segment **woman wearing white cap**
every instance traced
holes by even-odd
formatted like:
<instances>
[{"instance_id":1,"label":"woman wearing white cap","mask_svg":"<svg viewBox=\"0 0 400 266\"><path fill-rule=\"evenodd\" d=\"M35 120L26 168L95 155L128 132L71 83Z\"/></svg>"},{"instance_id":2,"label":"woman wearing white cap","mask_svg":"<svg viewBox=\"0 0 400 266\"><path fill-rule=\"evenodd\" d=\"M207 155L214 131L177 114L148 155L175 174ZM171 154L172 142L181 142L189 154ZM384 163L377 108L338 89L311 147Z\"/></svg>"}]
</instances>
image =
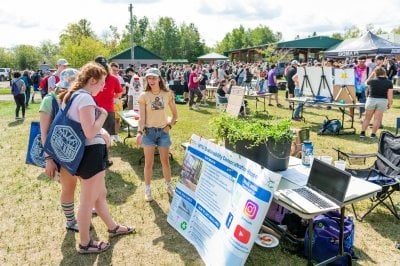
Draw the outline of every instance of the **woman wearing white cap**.
<instances>
[{"instance_id":1,"label":"woman wearing white cap","mask_svg":"<svg viewBox=\"0 0 400 266\"><path fill-rule=\"evenodd\" d=\"M153 173L154 155L156 145L160 155L160 159L162 166L162 170L165 181L165 186L168 193L172 196L174 192L174 188L171 182L171 168L169 162L169 148L171 144L170 131L177 120L177 111L173 92L167 89L161 76L160 71L156 68L150 68L146 73L145 77L146 81L145 90L139 97L139 112L140 116L139 121L137 137L137 144L143 146L145 159L144 173L145 185L145 200L149 202L153 200L150 185ZM168 105L173 117L169 120L167 116L167 107Z\"/></svg>"},{"instance_id":2,"label":"woman wearing white cap","mask_svg":"<svg viewBox=\"0 0 400 266\"><path fill-rule=\"evenodd\" d=\"M62 209L66 218L66 229L78 232L78 226L75 218L74 205L74 194L78 177L70 175L68 171L61 167L60 170L51 157L47 157L46 159L45 174L51 178L60 178L61 188L61 193L60 200ZM42 144L44 145L51 123L58 111L59 107L59 101L57 100L57 96L60 91L68 89L78 73L76 69L69 68L64 70L60 73L60 81L56 85L56 90L51 90L43 99L39 110L40 114L40 127Z\"/></svg>"}]
</instances>

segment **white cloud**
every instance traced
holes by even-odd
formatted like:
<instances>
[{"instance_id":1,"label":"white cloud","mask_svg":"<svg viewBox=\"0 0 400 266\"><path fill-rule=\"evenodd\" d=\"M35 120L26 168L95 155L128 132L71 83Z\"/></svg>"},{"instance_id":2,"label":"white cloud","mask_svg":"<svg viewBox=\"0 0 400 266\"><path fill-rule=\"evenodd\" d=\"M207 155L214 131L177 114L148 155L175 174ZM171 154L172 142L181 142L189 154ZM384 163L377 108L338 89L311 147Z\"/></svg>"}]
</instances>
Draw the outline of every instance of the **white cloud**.
<instances>
[{"instance_id":1,"label":"white cloud","mask_svg":"<svg viewBox=\"0 0 400 266\"><path fill-rule=\"evenodd\" d=\"M400 10L397 0L382 1L378 3L374 0L355 1L343 0L336 0L332 2L308 0L284 0L271 2L263 0L193 0L189 1L177 0L71 0L67 1L51 0L32 1L28 0L3 1L0 7L0 47L11 47L18 44L27 44L38 45L41 41L46 40L57 42L59 36L67 27L69 23L76 23L81 19L87 19L91 24L93 30L100 35L112 25L118 28L121 33L129 22L129 4L133 3L133 14L140 18L146 16L153 23L166 16L173 18L177 25L193 23L199 30L201 37L209 45L214 45L217 41L221 41L226 34L241 25L246 29L261 25L269 27L273 32L282 32L284 40L292 40L295 36L306 37L314 32L320 35L329 35L335 32L342 32L347 28L354 25L364 31L367 24L372 23L376 29L380 28L389 31L400 25L397 18Z\"/></svg>"}]
</instances>

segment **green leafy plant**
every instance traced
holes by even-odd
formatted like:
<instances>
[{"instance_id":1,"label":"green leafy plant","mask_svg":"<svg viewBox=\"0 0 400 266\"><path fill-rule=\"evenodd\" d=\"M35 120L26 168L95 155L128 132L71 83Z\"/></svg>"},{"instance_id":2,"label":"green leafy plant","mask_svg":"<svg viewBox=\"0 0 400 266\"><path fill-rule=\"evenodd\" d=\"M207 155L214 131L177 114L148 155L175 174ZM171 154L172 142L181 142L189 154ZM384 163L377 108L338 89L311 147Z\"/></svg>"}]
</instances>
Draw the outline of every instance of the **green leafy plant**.
<instances>
[{"instance_id":1,"label":"green leafy plant","mask_svg":"<svg viewBox=\"0 0 400 266\"><path fill-rule=\"evenodd\" d=\"M234 144L239 140L247 140L252 142L250 147L255 146L261 143L265 143L269 138L273 139L277 142L286 141L291 141L294 135L291 126L291 119L281 119L275 118L269 119L254 117L256 116L241 118L237 118L224 113L210 120L211 127L215 134L215 137L219 140L225 139Z\"/></svg>"}]
</instances>

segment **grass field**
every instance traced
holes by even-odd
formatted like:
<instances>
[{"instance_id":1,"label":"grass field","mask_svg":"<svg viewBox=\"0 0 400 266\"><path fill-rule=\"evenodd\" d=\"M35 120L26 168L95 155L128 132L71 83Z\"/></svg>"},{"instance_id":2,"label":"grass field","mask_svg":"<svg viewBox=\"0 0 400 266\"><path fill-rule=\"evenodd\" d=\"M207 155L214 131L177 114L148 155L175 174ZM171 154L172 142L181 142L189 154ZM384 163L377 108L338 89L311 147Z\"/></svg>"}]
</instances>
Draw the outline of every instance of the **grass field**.
<instances>
[{"instance_id":1,"label":"grass field","mask_svg":"<svg viewBox=\"0 0 400 266\"><path fill-rule=\"evenodd\" d=\"M1 183L0 188L0 265L204 265L193 246L177 232L169 226L166 220L170 202L164 190L160 164L156 159L152 186L155 199L151 204L144 202L143 165L138 165L138 161L144 152L134 145L134 139L128 139L126 145L119 143L111 147L111 158L115 163L107 172L108 201L113 217L120 223L137 226L137 234L111 239L111 250L99 255L78 255L75 250L78 240L78 235L66 231L64 218L59 203L60 187L58 183L47 178L41 169L25 164L26 149L31 121L38 120L38 112L39 104L31 104L24 121L14 121L14 101L0 101L0 145L1 149L0 166ZM355 245L356 253L360 258L355 265L400 265L400 252L395 247L395 241L400 241L400 223L386 209L379 207L362 222L356 222ZM327 114L330 118L340 118L339 111L322 109L306 109L304 114L306 122L293 122L293 128L309 127L316 155L330 155L336 157L333 146L349 152L367 153L377 151L377 142L369 139L360 140L358 135L318 136L316 132ZM212 101L209 106L199 111L189 111L187 105L178 105L179 121L172 130L172 152L174 157L172 168L174 182L178 180L184 153L181 143L189 140L193 133L208 138L214 138L207 121L218 114ZM254 245L245 265L303 265L307 262L301 257L294 254L284 244L272 249L266 249ZM394 105L384 116L385 129L395 132L395 119L400 113L400 100L397 94ZM96 239L107 240L107 231L100 219L96 217L92 220L94 227L90 234ZM281 90L280 94L281 102L286 108L268 107L269 116L290 117L291 113ZM368 199L357 205L358 211L363 211L368 203ZM355 125L358 132L361 124L357 121ZM395 196L396 202L400 201L399 192ZM250 101L250 108L254 111L254 102ZM76 192L76 202L78 202L79 185ZM121 137L126 136L127 132L120 132ZM349 207L348 214L352 213Z\"/></svg>"}]
</instances>

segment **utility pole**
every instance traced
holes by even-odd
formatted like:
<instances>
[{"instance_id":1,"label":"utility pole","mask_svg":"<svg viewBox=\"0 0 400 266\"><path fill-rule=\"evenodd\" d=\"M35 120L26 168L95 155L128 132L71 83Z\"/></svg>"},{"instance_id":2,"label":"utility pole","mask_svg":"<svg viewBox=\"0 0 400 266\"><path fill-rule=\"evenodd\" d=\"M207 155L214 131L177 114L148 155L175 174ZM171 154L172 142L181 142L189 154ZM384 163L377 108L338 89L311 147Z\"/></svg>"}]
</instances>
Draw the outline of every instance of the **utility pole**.
<instances>
[{"instance_id":1,"label":"utility pole","mask_svg":"<svg viewBox=\"0 0 400 266\"><path fill-rule=\"evenodd\" d=\"M133 34L133 12L132 14L133 9L133 5L131 4L129 5L130 19L130 39L131 53L131 57L132 65L134 65L134 51Z\"/></svg>"}]
</instances>

